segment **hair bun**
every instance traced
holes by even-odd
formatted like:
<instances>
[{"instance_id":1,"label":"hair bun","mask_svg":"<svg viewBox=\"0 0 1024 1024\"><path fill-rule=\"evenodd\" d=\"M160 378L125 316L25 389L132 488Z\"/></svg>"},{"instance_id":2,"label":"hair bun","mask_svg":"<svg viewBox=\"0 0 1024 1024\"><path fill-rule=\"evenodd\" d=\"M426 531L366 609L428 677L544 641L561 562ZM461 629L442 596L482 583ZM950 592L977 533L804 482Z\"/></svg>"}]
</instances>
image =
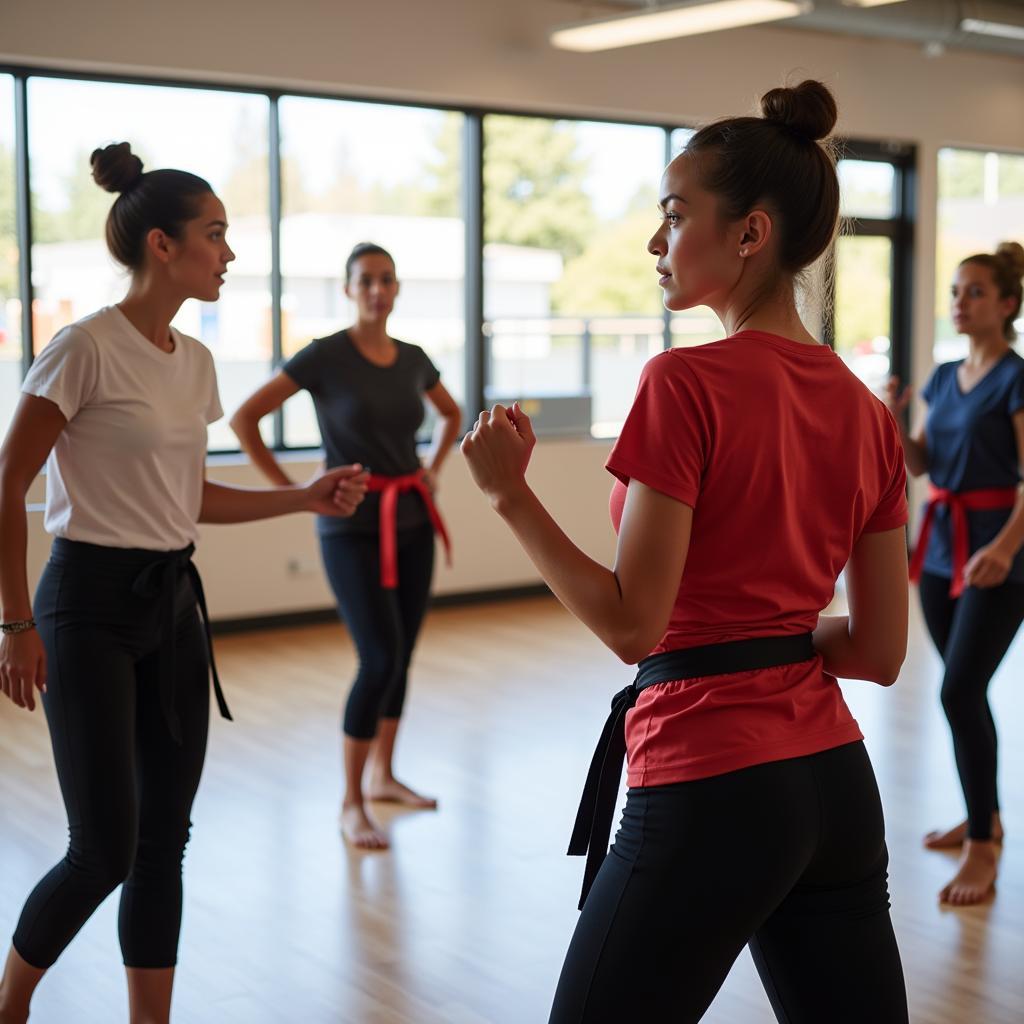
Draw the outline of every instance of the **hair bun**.
<instances>
[{"instance_id":1,"label":"hair bun","mask_svg":"<svg viewBox=\"0 0 1024 1024\"><path fill-rule=\"evenodd\" d=\"M143 164L140 158L132 153L129 143L122 142L94 150L90 157L93 178L97 185L109 192L122 193L131 189L141 178L143 171Z\"/></svg>"},{"instance_id":2,"label":"hair bun","mask_svg":"<svg viewBox=\"0 0 1024 1024\"><path fill-rule=\"evenodd\" d=\"M1018 242L1002 242L997 247L995 256L1007 264L1013 274L1019 278L1024 278L1024 248Z\"/></svg>"},{"instance_id":3,"label":"hair bun","mask_svg":"<svg viewBox=\"0 0 1024 1024\"><path fill-rule=\"evenodd\" d=\"M838 117L837 105L831 91L821 82L814 80L806 80L794 88L773 88L761 98L761 106L763 117L811 140L820 140L826 138L834 128Z\"/></svg>"}]
</instances>

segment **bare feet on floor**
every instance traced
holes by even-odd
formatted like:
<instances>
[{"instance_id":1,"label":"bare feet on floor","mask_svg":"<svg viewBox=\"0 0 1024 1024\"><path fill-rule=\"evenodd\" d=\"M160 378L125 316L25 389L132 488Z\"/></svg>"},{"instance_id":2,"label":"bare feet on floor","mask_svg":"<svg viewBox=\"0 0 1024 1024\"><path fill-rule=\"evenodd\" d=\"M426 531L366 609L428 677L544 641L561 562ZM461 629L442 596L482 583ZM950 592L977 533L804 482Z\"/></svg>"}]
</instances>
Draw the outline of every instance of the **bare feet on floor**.
<instances>
[{"instance_id":1,"label":"bare feet on floor","mask_svg":"<svg viewBox=\"0 0 1024 1024\"><path fill-rule=\"evenodd\" d=\"M437 799L421 795L391 776L390 778L372 779L367 789L368 799L375 801L400 804L409 808L431 810L437 808Z\"/></svg>"},{"instance_id":2,"label":"bare feet on floor","mask_svg":"<svg viewBox=\"0 0 1024 1024\"><path fill-rule=\"evenodd\" d=\"M390 844L386 836L367 814L362 804L343 805L340 818L343 837L353 847L366 850L387 850Z\"/></svg>"},{"instance_id":3,"label":"bare feet on floor","mask_svg":"<svg viewBox=\"0 0 1024 1024\"><path fill-rule=\"evenodd\" d=\"M967 820L945 831L935 830L928 833L924 838L923 843L926 848L933 849L954 849L962 846L967 836ZM993 815L991 838L996 843L1002 842L1004 834L999 813Z\"/></svg>"},{"instance_id":4,"label":"bare feet on floor","mask_svg":"<svg viewBox=\"0 0 1024 1024\"><path fill-rule=\"evenodd\" d=\"M983 841L966 839L963 844L963 849L958 870L955 876L940 892L940 901L956 906L967 906L983 902L990 894L994 893L999 854L998 844L993 840Z\"/></svg>"}]
</instances>

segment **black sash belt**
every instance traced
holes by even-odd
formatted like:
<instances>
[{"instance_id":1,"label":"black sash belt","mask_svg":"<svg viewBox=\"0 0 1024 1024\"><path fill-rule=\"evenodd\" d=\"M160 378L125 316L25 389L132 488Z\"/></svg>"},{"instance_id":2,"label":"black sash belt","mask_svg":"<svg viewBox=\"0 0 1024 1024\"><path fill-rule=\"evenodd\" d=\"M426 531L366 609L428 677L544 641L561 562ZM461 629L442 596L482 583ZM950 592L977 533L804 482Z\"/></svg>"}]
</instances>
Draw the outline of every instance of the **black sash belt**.
<instances>
[{"instance_id":1,"label":"black sash belt","mask_svg":"<svg viewBox=\"0 0 1024 1024\"><path fill-rule=\"evenodd\" d=\"M221 716L226 719L233 720L224 695L215 663L208 611L202 584L198 571L191 559L195 546L190 544L187 548L165 554L154 553L155 558L140 571L133 582L132 591L140 596L149 599L156 597L162 604L162 622L159 659L159 686L161 707L170 732L177 743L182 743L181 726L176 704L175 689L175 643L176 623L175 608L178 577L183 571L189 576L199 607L205 634L214 691Z\"/></svg>"},{"instance_id":2,"label":"black sash belt","mask_svg":"<svg viewBox=\"0 0 1024 1024\"><path fill-rule=\"evenodd\" d=\"M613 698L609 715L593 756L568 850L568 855L587 855L580 904L581 910L607 851L623 762L626 754L625 715L635 704L641 689L660 683L769 668L810 660L816 656L810 633L758 638L670 651L645 658L639 663L636 679Z\"/></svg>"}]
</instances>

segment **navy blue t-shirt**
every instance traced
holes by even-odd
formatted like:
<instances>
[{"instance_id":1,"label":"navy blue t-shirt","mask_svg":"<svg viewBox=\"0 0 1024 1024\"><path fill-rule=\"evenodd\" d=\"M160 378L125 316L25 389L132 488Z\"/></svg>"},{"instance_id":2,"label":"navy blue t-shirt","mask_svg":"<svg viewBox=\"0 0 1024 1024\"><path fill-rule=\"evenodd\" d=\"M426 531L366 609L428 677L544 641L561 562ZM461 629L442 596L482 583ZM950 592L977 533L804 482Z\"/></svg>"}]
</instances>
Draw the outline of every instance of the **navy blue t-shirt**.
<instances>
[{"instance_id":1,"label":"navy blue t-shirt","mask_svg":"<svg viewBox=\"0 0 1024 1024\"><path fill-rule=\"evenodd\" d=\"M981 489L1016 487L1020 481L1019 460L1012 416L1024 407L1024 359L1011 349L966 395L960 388L956 372L962 361L938 365L920 394L929 405L926 426L929 478L934 486L958 492ZM936 510L923 570L936 575L952 578L949 509L940 505ZM968 512L970 553L991 542L1004 526L1012 512L1011 508ZM1024 549L1016 557L1007 579L1024 583Z\"/></svg>"},{"instance_id":2,"label":"navy blue t-shirt","mask_svg":"<svg viewBox=\"0 0 1024 1024\"><path fill-rule=\"evenodd\" d=\"M374 475L399 476L418 471L420 464L416 448L416 434L424 418L423 394L437 384L441 375L424 351L415 345L396 340L397 358L390 366L379 366L364 358L345 330L331 336L314 340L283 364L281 368L299 387L310 391L322 438L328 468L358 462L368 467ZM351 518L318 516L318 532L323 535L345 532L376 532L379 528L379 493L369 493ZM415 492L399 494L396 521L399 529L417 526L429 520L421 496Z\"/></svg>"}]
</instances>

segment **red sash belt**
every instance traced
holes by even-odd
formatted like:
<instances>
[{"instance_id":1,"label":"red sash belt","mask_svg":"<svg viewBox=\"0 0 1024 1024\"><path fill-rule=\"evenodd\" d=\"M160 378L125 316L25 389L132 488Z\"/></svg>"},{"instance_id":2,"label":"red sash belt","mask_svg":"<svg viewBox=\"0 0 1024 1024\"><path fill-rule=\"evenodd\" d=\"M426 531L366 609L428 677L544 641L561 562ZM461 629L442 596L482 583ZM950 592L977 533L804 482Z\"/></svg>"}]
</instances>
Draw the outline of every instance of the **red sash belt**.
<instances>
[{"instance_id":1,"label":"red sash belt","mask_svg":"<svg viewBox=\"0 0 1024 1024\"><path fill-rule=\"evenodd\" d=\"M397 504L399 493L416 490L422 497L435 533L440 536L445 548L447 564L451 566L451 542L444 523L433 500L431 492L423 478L423 470L396 477L370 475L367 486L368 491L381 493L379 516L381 583L385 589L395 589L398 583L397 534Z\"/></svg>"},{"instance_id":2,"label":"red sash belt","mask_svg":"<svg viewBox=\"0 0 1024 1024\"><path fill-rule=\"evenodd\" d=\"M959 597L964 587L963 575L969 556L969 533L967 512L1011 508L1015 503L1018 491L1016 487L983 489L961 492L955 492L930 485L927 504L910 565L910 578L912 582L919 582L937 505L946 505L950 510L951 522L952 574L950 597Z\"/></svg>"}]
</instances>

